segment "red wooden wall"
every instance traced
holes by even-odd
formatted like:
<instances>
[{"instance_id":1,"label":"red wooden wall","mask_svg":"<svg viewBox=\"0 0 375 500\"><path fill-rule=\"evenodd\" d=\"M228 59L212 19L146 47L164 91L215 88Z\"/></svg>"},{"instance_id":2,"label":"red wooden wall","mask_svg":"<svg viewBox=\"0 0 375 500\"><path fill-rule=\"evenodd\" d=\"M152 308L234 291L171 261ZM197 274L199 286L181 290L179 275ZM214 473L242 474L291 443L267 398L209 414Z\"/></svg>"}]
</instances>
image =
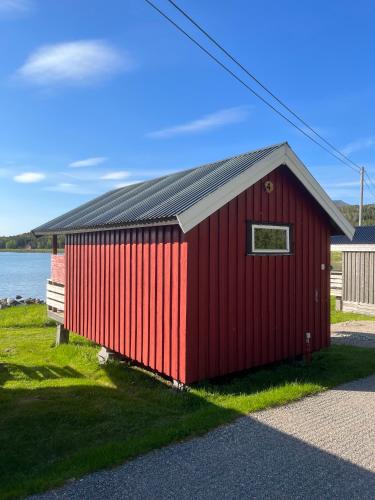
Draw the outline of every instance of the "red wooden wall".
<instances>
[{"instance_id":1,"label":"red wooden wall","mask_svg":"<svg viewBox=\"0 0 375 500\"><path fill-rule=\"evenodd\" d=\"M58 283L65 284L65 256L63 255L51 255L51 280Z\"/></svg>"},{"instance_id":2,"label":"red wooden wall","mask_svg":"<svg viewBox=\"0 0 375 500\"><path fill-rule=\"evenodd\" d=\"M177 225L70 235L66 238L66 292L65 323L66 327L168 376L186 383L258 366L301 354L305 351L304 335L308 330L312 335L312 349L317 350L329 344L329 253L330 227L327 215L286 167L280 167L223 207L185 235ZM293 224L294 255L276 256L246 256L246 224L247 220ZM266 179L274 182L274 191L269 194L263 189Z\"/></svg>"},{"instance_id":3,"label":"red wooden wall","mask_svg":"<svg viewBox=\"0 0 375 500\"><path fill-rule=\"evenodd\" d=\"M65 326L69 329L177 380L186 380L186 301L187 245L183 234L178 226L161 226L156 228L145 228L70 235L66 238L65 252L66 256L66 289Z\"/></svg>"},{"instance_id":4,"label":"red wooden wall","mask_svg":"<svg viewBox=\"0 0 375 500\"><path fill-rule=\"evenodd\" d=\"M329 251L330 233L329 219L307 191L286 167L280 167L223 207L186 234L188 245L187 344L187 383L253 367L302 354L305 348L304 333L308 331L312 333L312 347L314 351L329 344L329 275L330 255ZM258 256L246 255L246 220L289 223L293 224L294 255ZM269 195L264 188L265 180L272 180L275 189ZM321 270L321 264L325 264L325 270Z\"/></svg>"}]
</instances>

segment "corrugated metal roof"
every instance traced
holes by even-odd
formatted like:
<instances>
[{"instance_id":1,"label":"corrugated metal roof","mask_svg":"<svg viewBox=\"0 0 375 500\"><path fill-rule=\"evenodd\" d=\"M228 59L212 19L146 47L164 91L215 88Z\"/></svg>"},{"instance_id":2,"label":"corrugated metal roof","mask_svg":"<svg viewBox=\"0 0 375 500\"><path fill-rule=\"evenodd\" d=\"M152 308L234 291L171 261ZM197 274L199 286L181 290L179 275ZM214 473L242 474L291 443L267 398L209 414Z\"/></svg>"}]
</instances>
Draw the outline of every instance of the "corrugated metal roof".
<instances>
[{"instance_id":1,"label":"corrugated metal roof","mask_svg":"<svg viewBox=\"0 0 375 500\"><path fill-rule=\"evenodd\" d=\"M178 215L182 213L268 155L286 143L280 143L219 161L140 183L120 188L109 192L81 206L34 229L33 233L37 235L59 233L68 233L74 231L113 227L124 227L128 225L142 225L148 223L159 223L175 220Z\"/></svg>"},{"instance_id":2,"label":"corrugated metal roof","mask_svg":"<svg viewBox=\"0 0 375 500\"><path fill-rule=\"evenodd\" d=\"M355 227L355 231L353 239L351 240L344 235L331 236L331 244L338 245L348 245L371 244L375 244L375 226L359 226Z\"/></svg>"}]
</instances>

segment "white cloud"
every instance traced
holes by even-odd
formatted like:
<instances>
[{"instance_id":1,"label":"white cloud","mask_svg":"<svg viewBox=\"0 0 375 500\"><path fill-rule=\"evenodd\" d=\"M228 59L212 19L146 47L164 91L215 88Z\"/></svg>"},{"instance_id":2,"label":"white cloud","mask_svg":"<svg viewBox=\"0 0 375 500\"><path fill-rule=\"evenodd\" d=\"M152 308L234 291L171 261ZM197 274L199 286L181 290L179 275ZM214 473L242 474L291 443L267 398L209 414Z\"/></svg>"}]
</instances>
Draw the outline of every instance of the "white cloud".
<instances>
[{"instance_id":1,"label":"white cloud","mask_svg":"<svg viewBox=\"0 0 375 500\"><path fill-rule=\"evenodd\" d=\"M325 184L326 187L329 188L334 188L339 189L344 188L357 187L360 185L360 181L359 180L357 181L338 182Z\"/></svg>"},{"instance_id":2,"label":"white cloud","mask_svg":"<svg viewBox=\"0 0 375 500\"><path fill-rule=\"evenodd\" d=\"M68 183L66 183L62 182L64 183L59 183L53 186L49 186L45 188L45 190L50 191L66 193L75 194L96 194L96 191L80 186L76 184Z\"/></svg>"},{"instance_id":3,"label":"white cloud","mask_svg":"<svg viewBox=\"0 0 375 500\"><path fill-rule=\"evenodd\" d=\"M375 137L368 137L366 138L362 138L355 141L348 143L343 149L342 147L342 151L345 155L349 155L355 152L370 148L375 146Z\"/></svg>"},{"instance_id":4,"label":"white cloud","mask_svg":"<svg viewBox=\"0 0 375 500\"><path fill-rule=\"evenodd\" d=\"M248 107L234 107L232 108L224 109L208 115L206 115L201 118L182 124L166 128L148 133L147 136L153 138L162 139L185 134L191 134L203 132L230 124L241 122L245 120L248 114Z\"/></svg>"},{"instance_id":5,"label":"white cloud","mask_svg":"<svg viewBox=\"0 0 375 500\"><path fill-rule=\"evenodd\" d=\"M93 158L89 158L81 160L75 161L69 164L69 167L76 168L86 167L95 166L99 165L105 162L108 159L105 157L91 157Z\"/></svg>"},{"instance_id":6,"label":"white cloud","mask_svg":"<svg viewBox=\"0 0 375 500\"><path fill-rule=\"evenodd\" d=\"M30 0L0 0L0 14L22 14L27 12L32 9L32 4Z\"/></svg>"},{"instance_id":7,"label":"white cloud","mask_svg":"<svg viewBox=\"0 0 375 500\"><path fill-rule=\"evenodd\" d=\"M110 172L100 177L101 179L106 180L118 180L126 178L130 176L131 174L130 172L126 171L113 171L115 172Z\"/></svg>"},{"instance_id":8,"label":"white cloud","mask_svg":"<svg viewBox=\"0 0 375 500\"><path fill-rule=\"evenodd\" d=\"M89 85L123 70L129 70L132 65L129 58L104 41L96 40L83 40L43 46L30 55L22 67L18 70L17 75L26 81L36 85L45 86L57 84L80 85Z\"/></svg>"},{"instance_id":9,"label":"white cloud","mask_svg":"<svg viewBox=\"0 0 375 500\"><path fill-rule=\"evenodd\" d=\"M26 173L19 174L14 176L13 179L15 182L22 183L34 183L42 181L46 177L45 174L37 172L24 172Z\"/></svg>"}]
</instances>

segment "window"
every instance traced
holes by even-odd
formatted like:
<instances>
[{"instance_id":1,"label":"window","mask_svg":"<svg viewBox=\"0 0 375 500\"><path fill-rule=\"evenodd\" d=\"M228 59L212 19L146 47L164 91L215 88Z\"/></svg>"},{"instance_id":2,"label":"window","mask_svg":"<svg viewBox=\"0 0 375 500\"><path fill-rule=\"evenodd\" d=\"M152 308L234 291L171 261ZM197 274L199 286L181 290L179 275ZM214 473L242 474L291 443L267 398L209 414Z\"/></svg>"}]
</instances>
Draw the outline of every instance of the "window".
<instances>
[{"instance_id":1,"label":"window","mask_svg":"<svg viewBox=\"0 0 375 500\"><path fill-rule=\"evenodd\" d=\"M247 254L291 254L291 225L269 224L261 224L248 222L248 233Z\"/></svg>"}]
</instances>

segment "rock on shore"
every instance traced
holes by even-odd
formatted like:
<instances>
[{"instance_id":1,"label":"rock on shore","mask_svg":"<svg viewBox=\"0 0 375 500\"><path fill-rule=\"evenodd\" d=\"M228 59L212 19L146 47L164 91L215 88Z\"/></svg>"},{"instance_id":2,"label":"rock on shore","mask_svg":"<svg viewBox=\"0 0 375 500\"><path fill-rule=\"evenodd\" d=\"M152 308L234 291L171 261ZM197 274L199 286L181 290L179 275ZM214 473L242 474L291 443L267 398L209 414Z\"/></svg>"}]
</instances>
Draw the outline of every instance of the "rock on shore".
<instances>
[{"instance_id":1,"label":"rock on shore","mask_svg":"<svg viewBox=\"0 0 375 500\"><path fill-rule=\"evenodd\" d=\"M37 298L30 298L32 297L24 298L19 295L15 295L17 296L13 298L11 297L0 299L0 309L4 309L10 307L23 305L28 304L45 304L44 300Z\"/></svg>"}]
</instances>

